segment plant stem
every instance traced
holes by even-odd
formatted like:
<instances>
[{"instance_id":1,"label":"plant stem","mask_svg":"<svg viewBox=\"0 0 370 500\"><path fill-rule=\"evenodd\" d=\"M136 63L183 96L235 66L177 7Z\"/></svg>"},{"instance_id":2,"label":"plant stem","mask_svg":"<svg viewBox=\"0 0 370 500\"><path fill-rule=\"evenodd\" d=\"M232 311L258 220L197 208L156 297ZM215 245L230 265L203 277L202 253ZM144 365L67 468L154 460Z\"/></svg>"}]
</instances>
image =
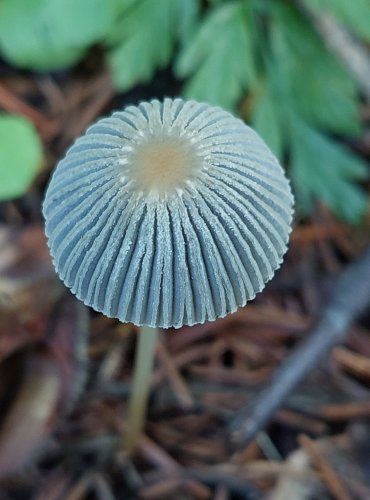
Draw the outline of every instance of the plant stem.
<instances>
[{"instance_id":1,"label":"plant stem","mask_svg":"<svg viewBox=\"0 0 370 500\"><path fill-rule=\"evenodd\" d=\"M155 353L155 348L159 333L159 329L143 326L140 330L138 337L138 343L135 354L134 371L132 389L129 404L129 412L127 432L124 443L124 449L128 454L132 454L138 442L141 433L144 427L150 386L150 381L154 363Z\"/></svg>"}]
</instances>

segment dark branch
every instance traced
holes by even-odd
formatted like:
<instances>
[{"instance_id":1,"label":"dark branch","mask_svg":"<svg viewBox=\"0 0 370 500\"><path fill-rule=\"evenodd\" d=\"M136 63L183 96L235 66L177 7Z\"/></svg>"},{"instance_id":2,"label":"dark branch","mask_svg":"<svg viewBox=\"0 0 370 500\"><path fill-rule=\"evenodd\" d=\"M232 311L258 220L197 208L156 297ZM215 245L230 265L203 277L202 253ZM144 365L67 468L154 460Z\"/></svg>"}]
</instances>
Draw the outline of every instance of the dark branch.
<instances>
[{"instance_id":1,"label":"dark branch","mask_svg":"<svg viewBox=\"0 0 370 500\"><path fill-rule=\"evenodd\" d=\"M235 442L243 446L248 445L271 418L289 394L313 368L335 345L342 342L351 323L363 312L370 300L370 247L361 258L346 269L339 279L330 302L324 310L316 326L304 341L297 347L276 372L270 384L253 400L243 407L233 419L230 425L230 430L234 436Z\"/></svg>"}]
</instances>

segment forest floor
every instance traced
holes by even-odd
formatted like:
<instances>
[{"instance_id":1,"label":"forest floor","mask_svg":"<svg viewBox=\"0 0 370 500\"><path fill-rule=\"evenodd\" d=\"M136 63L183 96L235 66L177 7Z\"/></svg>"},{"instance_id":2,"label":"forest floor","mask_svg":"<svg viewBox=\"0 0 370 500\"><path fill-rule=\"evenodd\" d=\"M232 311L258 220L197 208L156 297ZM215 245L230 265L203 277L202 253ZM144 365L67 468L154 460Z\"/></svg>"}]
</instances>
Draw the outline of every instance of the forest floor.
<instances>
[{"instance_id":1,"label":"forest floor","mask_svg":"<svg viewBox=\"0 0 370 500\"><path fill-rule=\"evenodd\" d=\"M225 319L195 327L161 333L157 351L147 426L135 456L127 459L120 449L124 434L137 329L88 310L65 289L54 272L45 241L41 211L42 196L53 166L73 140L96 118L130 102L177 93L180 87L165 71L157 74L154 83L124 95L117 95L104 68L97 70L88 58L71 73L50 76L25 73L1 66L0 109L29 117L44 142L45 162L33 186L22 199L0 205L0 499L64 500L141 498L146 499L268 499L370 499L370 314L366 312L367 270L346 273L347 281L338 285L338 279L365 251L370 242L370 218L356 229L338 221L320 205L309 219L296 221L285 263L268 286L251 304ZM351 305L342 331L325 347L325 342L315 341L322 358L310 356L299 380L294 371L284 371L288 389L280 395L247 440L246 426L257 404L268 404L272 393L260 390L269 386L276 369L288 359L306 359L304 347L297 353L295 348L313 333L319 320L324 317L339 287L348 287ZM364 156L370 157L370 141L365 137L359 142ZM345 314L348 303L339 301L343 310Z\"/></svg>"}]
</instances>

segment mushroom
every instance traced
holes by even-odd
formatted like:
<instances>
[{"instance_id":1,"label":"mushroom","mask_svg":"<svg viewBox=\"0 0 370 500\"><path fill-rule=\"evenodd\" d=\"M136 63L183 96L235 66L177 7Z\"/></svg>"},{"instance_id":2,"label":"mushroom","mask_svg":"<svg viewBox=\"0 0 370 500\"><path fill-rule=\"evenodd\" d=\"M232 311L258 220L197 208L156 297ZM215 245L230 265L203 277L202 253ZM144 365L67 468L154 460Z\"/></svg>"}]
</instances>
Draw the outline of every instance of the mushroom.
<instances>
[{"instance_id":1,"label":"mushroom","mask_svg":"<svg viewBox=\"0 0 370 500\"><path fill-rule=\"evenodd\" d=\"M152 363L156 328L180 327L214 320L233 312L255 297L282 262L291 229L293 197L282 168L270 150L254 131L229 113L217 107L177 98L145 102L129 107L95 123L77 140L57 166L47 190L43 208L49 247L57 273L74 294L86 304L110 317L144 327L143 340L139 339L139 351L144 351L147 372ZM149 384L143 379L140 386Z\"/></svg>"}]
</instances>

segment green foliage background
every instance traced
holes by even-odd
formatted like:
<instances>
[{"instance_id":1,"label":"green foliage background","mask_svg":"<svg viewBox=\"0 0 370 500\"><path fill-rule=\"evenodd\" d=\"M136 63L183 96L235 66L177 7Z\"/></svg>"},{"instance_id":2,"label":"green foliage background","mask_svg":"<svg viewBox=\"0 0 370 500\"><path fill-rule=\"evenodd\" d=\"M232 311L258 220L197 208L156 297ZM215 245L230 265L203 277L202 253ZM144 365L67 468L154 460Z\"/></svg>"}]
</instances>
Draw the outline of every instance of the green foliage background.
<instances>
[{"instance_id":1,"label":"green foliage background","mask_svg":"<svg viewBox=\"0 0 370 500\"><path fill-rule=\"evenodd\" d=\"M360 101L355 80L346 68L327 48L310 23L301 13L293 1L279 0L76 0L2 0L0 4L0 52L3 58L18 67L39 71L59 70L77 63L95 43L102 44L117 91L124 92L155 77L156 70L170 65L175 76L183 81L183 96L215 104L239 114L259 132L284 164L288 163L300 213L309 213L318 199L343 219L354 224L360 221L368 206L368 197L359 182L368 178L369 170L367 163L343 144L343 137L349 138L361 135ZM370 2L366 0L306 0L318 13L327 12L362 39L370 41Z\"/></svg>"}]
</instances>

